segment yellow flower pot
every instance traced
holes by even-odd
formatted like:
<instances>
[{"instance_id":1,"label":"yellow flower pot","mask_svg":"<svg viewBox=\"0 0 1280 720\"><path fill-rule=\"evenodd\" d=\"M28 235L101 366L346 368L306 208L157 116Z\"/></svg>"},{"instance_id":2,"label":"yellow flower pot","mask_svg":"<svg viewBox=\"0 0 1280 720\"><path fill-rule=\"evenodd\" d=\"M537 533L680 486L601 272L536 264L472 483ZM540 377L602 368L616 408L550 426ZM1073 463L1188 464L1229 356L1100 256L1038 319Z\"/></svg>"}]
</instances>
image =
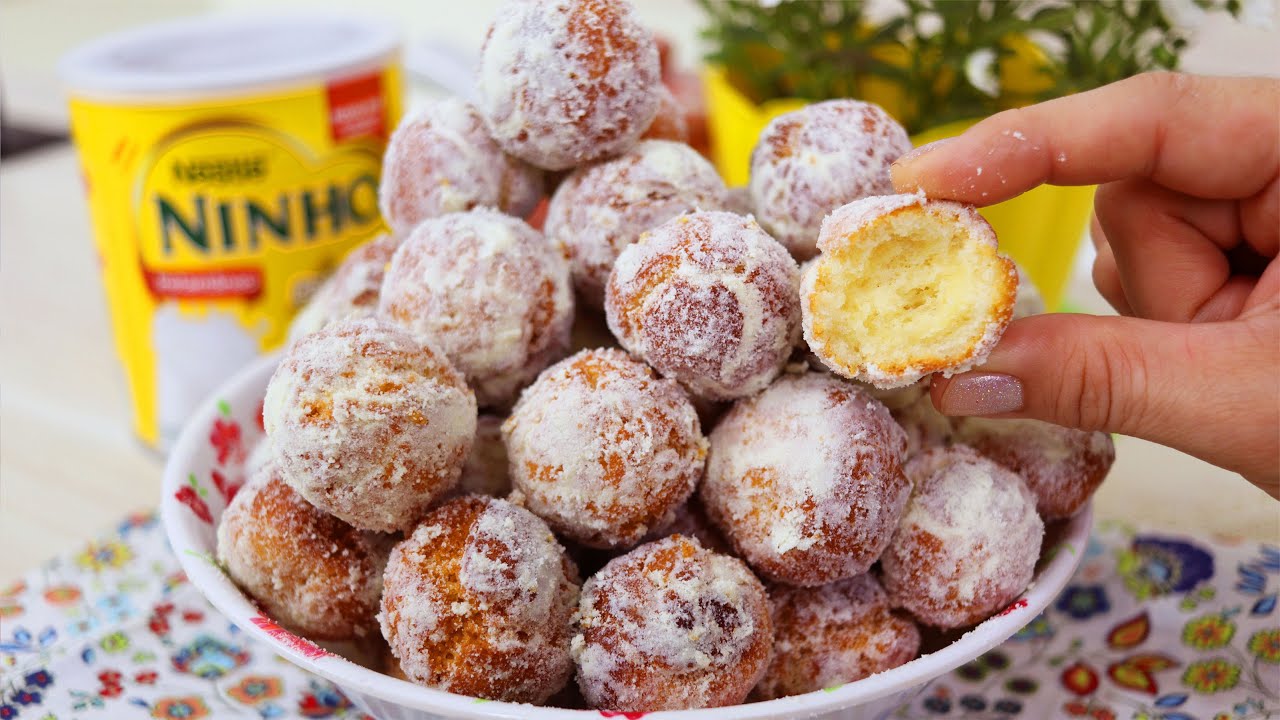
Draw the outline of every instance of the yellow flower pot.
<instances>
[{"instance_id":1,"label":"yellow flower pot","mask_svg":"<svg viewBox=\"0 0 1280 720\"><path fill-rule=\"evenodd\" d=\"M1040 289L1050 309L1060 307L1078 246L1090 216L1095 186L1069 187L1041 186L1018 197L980 210L998 234L1002 249L1017 261ZM729 83L723 70L712 67L704 72L708 130L713 161L729 186L736 187L748 183L750 155L760 133L774 117L806 106L809 102L798 99L778 99L756 104ZM921 132L911 139L917 145L960 134L977 120L950 124Z\"/></svg>"}]
</instances>

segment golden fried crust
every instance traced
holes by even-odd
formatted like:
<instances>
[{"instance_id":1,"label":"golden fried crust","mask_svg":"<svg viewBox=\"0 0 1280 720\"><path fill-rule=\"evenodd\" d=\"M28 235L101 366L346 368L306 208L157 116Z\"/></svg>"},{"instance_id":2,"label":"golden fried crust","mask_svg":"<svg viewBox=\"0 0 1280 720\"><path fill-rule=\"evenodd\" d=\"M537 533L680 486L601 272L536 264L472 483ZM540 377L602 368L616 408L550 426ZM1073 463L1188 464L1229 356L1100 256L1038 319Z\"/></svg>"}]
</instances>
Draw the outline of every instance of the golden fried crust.
<instances>
[{"instance_id":1,"label":"golden fried crust","mask_svg":"<svg viewBox=\"0 0 1280 720\"><path fill-rule=\"evenodd\" d=\"M449 501L432 512L407 540L396 546L387 568L380 620L384 634L405 675L417 683L460 694L517 702L541 703L564 686L572 672L569 654L570 619L578 590L576 569L543 523L527 511L500 500L469 495Z\"/></svg>"},{"instance_id":2,"label":"golden fried crust","mask_svg":"<svg viewBox=\"0 0 1280 720\"><path fill-rule=\"evenodd\" d=\"M919 650L920 632L913 621L891 611L887 597L877 581L868 574L816 588L800 588L778 585L770 589L775 635L775 653L769 669L753 692L753 698L763 700L806 693L855 681L901 665L915 658Z\"/></svg>"},{"instance_id":3,"label":"golden fried crust","mask_svg":"<svg viewBox=\"0 0 1280 720\"><path fill-rule=\"evenodd\" d=\"M580 689L592 707L631 711L719 707L741 703L769 663L774 635L767 597L761 584L739 560L708 551L692 538L675 535L641 547L612 561L586 584L579 612L579 634L573 641Z\"/></svg>"},{"instance_id":4,"label":"golden fried crust","mask_svg":"<svg viewBox=\"0 0 1280 720\"><path fill-rule=\"evenodd\" d=\"M381 577L392 542L391 536L361 531L311 505L279 478L269 465L250 484L243 488L223 515L218 533L217 556L233 580L255 599L272 618L312 639L331 641L353 640L375 632L377 603L381 590Z\"/></svg>"}]
</instances>

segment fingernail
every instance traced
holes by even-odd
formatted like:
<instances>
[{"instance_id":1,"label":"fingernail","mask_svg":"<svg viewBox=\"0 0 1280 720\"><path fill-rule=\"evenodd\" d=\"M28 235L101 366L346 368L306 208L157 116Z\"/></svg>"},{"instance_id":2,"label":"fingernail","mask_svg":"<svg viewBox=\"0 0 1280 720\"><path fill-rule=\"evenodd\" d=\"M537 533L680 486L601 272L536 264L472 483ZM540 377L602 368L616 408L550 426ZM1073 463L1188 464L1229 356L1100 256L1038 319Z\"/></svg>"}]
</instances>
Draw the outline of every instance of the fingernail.
<instances>
[{"instance_id":1,"label":"fingernail","mask_svg":"<svg viewBox=\"0 0 1280 720\"><path fill-rule=\"evenodd\" d=\"M901 156L892 165L897 165L911 162L926 154L933 151L955 139L956 138L943 138L915 148Z\"/></svg>"},{"instance_id":2,"label":"fingernail","mask_svg":"<svg viewBox=\"0 0 1280 720\"><path fill-rule=\"evenodd\" d=\"M1015 376L999 373L970 372L951 377L942 396L940 412L950 416L985 416L1017 411L1023 408L1024 403L1022 383Z\"/></svg>"}]
</instances>

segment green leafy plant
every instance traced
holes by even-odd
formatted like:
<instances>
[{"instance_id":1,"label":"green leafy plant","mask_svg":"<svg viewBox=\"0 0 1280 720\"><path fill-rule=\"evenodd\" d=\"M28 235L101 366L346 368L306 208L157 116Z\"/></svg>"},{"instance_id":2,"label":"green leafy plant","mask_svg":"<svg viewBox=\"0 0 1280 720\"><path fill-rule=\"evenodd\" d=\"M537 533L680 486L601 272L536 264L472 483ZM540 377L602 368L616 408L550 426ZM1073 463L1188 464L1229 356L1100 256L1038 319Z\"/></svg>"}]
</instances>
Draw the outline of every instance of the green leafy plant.
<instances>
[{"instance_id":1,"label":"green leafy plant","mask_svg":"<svg viewBox=\"0 0 1280 720\"><path fill-rule=\"evenodd\" d=\"M860 0L783 0L774 4L756 0L698 0L710 19L704 33L712 48L706 59L726 69L730 83L757 102L778 98L798 98L815 101L839 97L858 97L879 103L914 132L953 121L985 116L1000 110L1096 87L1145 71L1175 68L1188 40L1188 18L1218 11L1240 16L1242 0L902 0L897 13L875 16L873 4Z\"/></svg>"}]
</instances>

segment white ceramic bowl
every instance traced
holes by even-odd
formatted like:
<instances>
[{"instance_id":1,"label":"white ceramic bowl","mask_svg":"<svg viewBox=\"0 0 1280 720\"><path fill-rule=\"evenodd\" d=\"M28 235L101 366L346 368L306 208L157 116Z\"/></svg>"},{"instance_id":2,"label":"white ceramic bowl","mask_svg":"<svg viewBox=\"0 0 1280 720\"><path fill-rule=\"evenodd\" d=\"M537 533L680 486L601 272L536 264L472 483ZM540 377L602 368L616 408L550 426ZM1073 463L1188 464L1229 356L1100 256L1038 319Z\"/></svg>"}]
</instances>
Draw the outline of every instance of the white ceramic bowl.
<instances>
[{"instance_id":1,"label":"white ceramic bowl","mask_svg":"<svg viewBox=\"0 0 1280 720\"><path fill-rule=\"evenodd\" d=\"M229 381L193 415L169 458L163 481L162 516L172 545L190 581L232 622L291 662L336 684L380 720L432 720L446 718L544 720L582 720L625 715L602 712L554 709L480 700L425 688L386 676L324 651L276 626L237 588L214 562L216 524L225 506L223 488L243 481L244 454L261 438L260 402L279 357L266 357L248 367ZM772 701L718 709L643 714L653 720L770 720L884 718L924 689L928 682L1002 643L1047 607L1068 581L1079 562L1091 528L1091 511L1087 508L1069 523L1054 547L1048 547L1030 589L1007 609L946 647L893 670L832 689Z\"/></svg>"}]
</instances>

